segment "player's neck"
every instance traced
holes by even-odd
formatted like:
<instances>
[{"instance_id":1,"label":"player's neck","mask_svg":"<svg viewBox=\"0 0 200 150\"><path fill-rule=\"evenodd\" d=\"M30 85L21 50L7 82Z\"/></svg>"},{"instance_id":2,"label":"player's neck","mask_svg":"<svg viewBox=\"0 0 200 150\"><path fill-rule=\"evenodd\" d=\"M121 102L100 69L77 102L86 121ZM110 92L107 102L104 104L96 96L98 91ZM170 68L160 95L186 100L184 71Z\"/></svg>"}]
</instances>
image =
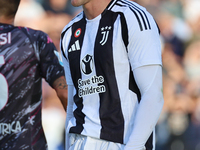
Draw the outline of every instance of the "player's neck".
<instances>
[{"instance_id":1,"label":"player's neck","mask_svg":"<svg viewBox=\"0 0 200 150\"><path fill-rule=\"evenodd\" d=\"M111 1L112 0L94 0L90 2L84 5L83 4L83 9L87 19L91 20L92 19L93 19L102 13Z\"/></svg>"},{"instance_id":2,"label":"player's neck","mask_svg":"<svg viewBox=\"0 0 200 150\"><path fill-rule=\"evenodd\" d=\"M10 24L13 25L14 23L14 18L9 18L2 16L0 16L0 23L6 24Z\"/></svg>"}]
</instances>

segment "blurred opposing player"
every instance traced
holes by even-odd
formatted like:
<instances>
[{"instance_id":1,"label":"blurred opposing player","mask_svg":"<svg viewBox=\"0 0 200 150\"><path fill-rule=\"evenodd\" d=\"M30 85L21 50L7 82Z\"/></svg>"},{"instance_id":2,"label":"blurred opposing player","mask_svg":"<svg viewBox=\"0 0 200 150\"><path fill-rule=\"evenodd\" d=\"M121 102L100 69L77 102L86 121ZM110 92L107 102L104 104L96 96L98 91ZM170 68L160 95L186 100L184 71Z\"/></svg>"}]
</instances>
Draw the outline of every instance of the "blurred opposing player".
<instances>
[{"instance_id":1,"label":"blurred opposing player","mask_svg":"<svg viewBox=\"0 0 200 150\"><path fill-rule=\"evenodd\" d=\"M42 77L46 80L52 88L54 88L64 107L66 110L67 98L67 88L63 68L60 64L55 53L56 49L50 38L44 32L22 27L17 27L13 25L14 18L21 0L0 0L0 146L1 150L44 150L48 148L42 126L41 119L42 83Z\"/></svg>"}]
</instances>

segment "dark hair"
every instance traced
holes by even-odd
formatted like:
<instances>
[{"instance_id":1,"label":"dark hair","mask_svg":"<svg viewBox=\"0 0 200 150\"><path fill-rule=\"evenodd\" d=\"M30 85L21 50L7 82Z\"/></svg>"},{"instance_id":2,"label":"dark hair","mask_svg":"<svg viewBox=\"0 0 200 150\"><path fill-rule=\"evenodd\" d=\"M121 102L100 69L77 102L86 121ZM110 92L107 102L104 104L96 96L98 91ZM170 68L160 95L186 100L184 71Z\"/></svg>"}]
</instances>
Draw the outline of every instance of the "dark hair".
<instances>
[{"instance_id":1,"label":"dark hair","mask_svg":"<svg viewBox=\"0 0 200 150\"><path fill-rule=\"evenodd\" d=\"M0 0L0 16L10 17L8 18L14 17L18 9L18 8L20 1L21 0Z\"/></svg>"}]
</instances>

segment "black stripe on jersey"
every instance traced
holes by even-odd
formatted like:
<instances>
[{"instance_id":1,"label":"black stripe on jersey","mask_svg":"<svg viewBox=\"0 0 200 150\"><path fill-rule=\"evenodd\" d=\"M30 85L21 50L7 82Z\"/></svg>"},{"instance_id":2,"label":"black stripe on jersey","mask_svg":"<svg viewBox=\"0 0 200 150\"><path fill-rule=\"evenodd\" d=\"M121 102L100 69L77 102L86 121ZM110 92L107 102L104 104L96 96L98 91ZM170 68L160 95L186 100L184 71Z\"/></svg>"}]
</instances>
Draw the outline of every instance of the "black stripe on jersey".
<instances>
[{"instance_id":1,"label":"black stripe on jersey","mask_svg":"<svg viewBox=\"0 0 200 150\"><path fill-rule=\"evenodd\" d=\"M147 150L153 150L153 131L152 133L147 141L145 145L146 149Z\"/></svg>"},{"instance_id":2,"label":"black stripe on jersey","mask_svg":"<svg viewBox=\"0 0 200 150\"><path fill-rule=\"evenodd\" d=\"M150 30L151 28L148 17L147 16L145 12L143 11L145 10L143 10L137 6L130 2L128 2L131 6L132 4L134 8L135 7L139 12L139 10L142 11L142 12L144 15L149 27Z\"/></svg>"},{"instance_id":3,"label":"black stripe on jersey","mask_svg":"<svg viewBox=\"0 0 200 150\"><path fill-rule=\"evenodd\" d=\"M135 11L131 8L130 8L134 14L139 24L140 30L143 31L142 23L141 22L139 17ZM123 7L127 6L125 5L123 5L117 2L115 5ZM125 4L127 3L121 2ZM111 8L110 7L110 9L111 9Z\"/></svg>"},{"instance_id":4,"label":"black stripe on jersey","mask_svg":"<svg viewBox=\"0 0 200 150\"><path fill-rule=\"evenodd\" d=\"M130 67L130 71L129 80L129 89L135 93L136 93L138 99L138 103L140 103L141 99L141 94L139 89L136 83L133 73L131 69L131 65Z\"/></svg>"},{"instance_id":5,"label":"black stripe on jersey","mask_svg":"<svg viewBox=\"0 0 200 150\"><path fill-rule=\"evenodd\" d=\"M130 5L134 5L132 6L136 8L134 9L137 9L139 12L139 10L142 11L142 12L144 15L149 27L150 30L151 28L148 18L146 14L142 9L135 5L129 2ZM143 20L145 19L143 18L142 16ZM145 22L145 21L144 20L144 22Z\"/></svg>"},{"instance_id":6,"label":"black stripe on jersey","mask_svg":"<svg viewBox=\"0 0 200 150\"><path fill-rule=\"evenodd\" d=\"M124 15L121 11L120 13L119 11L121 24L121 28L122 32L121 30L122 34L122 38L126 48L126 49L128 53L127 47L129 42L128 40L128 36L127 32L128 34L128 29L126 20Z\"/></svg>"},{"instance_id":7,"label":"black stripe on jersey","mask_svg":"<svg viewBox=\"0 0 200 150\"><path fill-rule=\"evenodd\" d=\"M156 21L154 22L156 23L158 30L159 35L160 33L160 29Z\"/></svg>"},{"instance_id":8,"label":"black stripe on jersey","mask_svg":"<svg viewBox=\"0 0 200 150\"><path fill-rule=\"evenodd\" d=\"M109 10L112 9L115 4L116 4L117 0L111 0L111 1L106 8L107 9Z\"/></svg>"},{"instance_id":9,"label":"black stripe on jersey","mask_svg":"<svg viewBox=\"0 0 200 150\"><path fill-rule=\"evenodd\" d=\"M61 51L64 57L67 59L66 55L65 55L62 43L63 39L64 36L66 32L70 27L69 27L64 31L62 32L61 37Z\"/></svg>"},{"instance_id":10,"label":"black stripe on jersey","mask_svg":"<svg viewBox=\"0 0 200 150\"><path fill-rule=\"evenodd\" d=\"M77 108L73 113L75 118L76 118L76 125L75 127L71 127L69 132L72 133L76 133L81 134L81 133L83 130L83 125L85 122L85 115L82 111L83 107L83 99L79 97L78 92L79 91L78 84L78 80L81 79L80 58L81 50L83 42L83 40L85 32L86 25L86 21L83 17L79 22L74 23L71 28L72 29L72 33L70 42L68 46L68 56L70 68L71 74L73 81L74 87L75 87L77 92L74 97L74 103L76 104ZM76 41L77 43L77 40L80 48L72 51L69 51L69 48L70 50L73 44L74 46ZM81 31L79 36L76 36L77 29L80 29Z\"/></svg>"},{"instance_id":11,"label":"black stripe on jersey","mask_svg":"<svg viewBox=\"0 0 200 150\"><path fill-rule=\"evenodd\" d=\"M64 57L67 59L66 55L65 55L62 43L63 39L63 38L65 34L71 27L70 25L66 30L61 33L61 51ZM83 12L79 13L76 17L71 20L72 21L79 17L79 16L83 14L81 13Z\"/></svg>"},{"instance_id":12,"label":"black stripe on jersey","mask_svg":"<svg viewBox=\"0 0 200 150\"><path fill-rule=\"evenodd\" d=\"M124 5L117 3L116 4L116 5L121 7L124 6Z\"/></svg>"},{"instance_id":13,"label":"black stripe on jersey","mask_svg":"<svg viewBox=\"0 0 200 150\"><path fill-rule=\"evenodd\" d=\"M116 20L118 16L118 14L111 11L107 10L106 15L102 15L102 17L100 21L98 30L95 43L94 59L95 61L96 75L99 76L103 76L104 78L104 83L100 83L99 86L104 85L106 89L106 92L102 93L99 94L100 98L100 106L99 111L101 123L102 128L101 129L100 138L106 140L119 143L123 143L124 131L124 117L123 117L121 105L119 93L117 82L115 74L113 50L113 37L114 23ZM104 37L102 34L102 29L104 29L106 28L105 32L103 33L107 32L108 37L106 40L105 44L102 45L101 40L102 42L102 37Z\"/></svg>"},{"instance_id":14,"label":"black stripe on jersey","mask_svg":"<svg viewBox=\"0 0 200 150\"><path fill-rule=\"evenodd\" d=\"M137 20L139 24L141 31L142 31L144 30L142 24L143 23L145 30L151 29L151 27L147 16L145 12L140 8L135 5L131 2L123 0L119 0L119 2L126 4L127 4L136 17ZM139 13L139 16L136 14ZM140 18L141 16L141 20Z\"/></svg>"},{"instance_id":15,"label":"black stripe on jersey","mask_svg":"<svg viewBox=\"0 0 200 150\"><path fill-rule=\"evenodd\" d=\"M130 8L134 14L135 15L140 27L140 30L143 31L143 28L140 20L139 17L135 11L131 8Z\"/></svg>"}]
</instances>

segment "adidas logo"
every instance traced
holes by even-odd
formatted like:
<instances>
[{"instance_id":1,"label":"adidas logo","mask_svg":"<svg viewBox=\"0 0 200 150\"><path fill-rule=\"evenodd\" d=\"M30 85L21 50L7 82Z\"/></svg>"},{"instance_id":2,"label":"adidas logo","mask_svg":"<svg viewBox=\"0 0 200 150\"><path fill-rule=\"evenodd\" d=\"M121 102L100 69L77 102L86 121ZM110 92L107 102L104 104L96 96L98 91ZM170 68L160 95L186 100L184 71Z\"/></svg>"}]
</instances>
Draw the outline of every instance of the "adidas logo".
<instances>
[{"instance_id":1,"label":"adidas logo","mask_svg":"<svg viewBox=\"0 0 200 150\"><path fill-rule=\"evenodd\" d=\"M80 50L80 46L79 41L78 39L75 43L75 45L74 43L68 51L69 52Z\"/></svg>"}]
</instances>

